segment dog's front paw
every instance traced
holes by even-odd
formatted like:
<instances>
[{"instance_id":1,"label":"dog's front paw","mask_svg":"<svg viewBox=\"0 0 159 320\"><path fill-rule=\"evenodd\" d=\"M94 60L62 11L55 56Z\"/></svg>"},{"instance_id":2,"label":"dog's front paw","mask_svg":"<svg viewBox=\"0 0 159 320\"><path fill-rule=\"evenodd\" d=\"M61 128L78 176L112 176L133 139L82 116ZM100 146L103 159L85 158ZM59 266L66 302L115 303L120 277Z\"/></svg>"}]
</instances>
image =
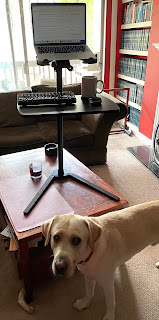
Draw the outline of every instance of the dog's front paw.
<instances>
[{"instance_id":1,"label":"dog's front paw","mask_svg":"<svg viewBox=\"0 0 159 320\"><path fill-rule=\"evenodd\" d=\"M26 292L25 294L25 290L23 287L20 291L18 298L18 302L21 307L26 311L29 313L33 313L34 309L34 308L26 303L25 298Z\"/></svg>"},{"instance_id":2,"label":"dog's front paw","mask_svg":"<svg viewBox=\"0 0 159 320\"><path fill-rule=\"evenodd\" d=\"M106 314L103 319L104 320L114 320L115 319L114 315L107 314L109 315Z\"/></svg>"},{"instance_id":3,"label":"dog's front paw","mask_svg":"<svg viewBox=\"0 0 159 320\"><path fill-rule=\"evenodd\" d=\"M86 297L84 297L84 298L76 300L74 304L73 305L74 308L80 311L88 307L90 302L90 301L91 300Z\"/></svg>"}]
</instances>

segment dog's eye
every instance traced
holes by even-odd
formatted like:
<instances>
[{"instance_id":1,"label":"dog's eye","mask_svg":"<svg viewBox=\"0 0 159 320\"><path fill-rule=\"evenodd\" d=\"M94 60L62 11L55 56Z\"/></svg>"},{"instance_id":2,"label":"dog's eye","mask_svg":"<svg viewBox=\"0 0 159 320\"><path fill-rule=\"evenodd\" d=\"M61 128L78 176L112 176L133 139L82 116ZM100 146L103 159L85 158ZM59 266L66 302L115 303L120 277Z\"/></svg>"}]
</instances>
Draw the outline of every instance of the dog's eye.
<instances>
[{"instance_id":1,"label":"dog's eye","mask_svg":"<svg viewBox=\"0 0 159 320\"><path fill-rule=\"evenodd\" d=\"M59 235L54 235L53 239L54 239L55 242L58 242L60 238Z\"/></svg>"},{"instance_id":2,"label":"dog's eye","mask_svg":"<svg viewBox=\"0 0 159 320\"><path fill-rule=\"evenodd\" d=\"M72 243L74 246L78 246L81 241L81 239L77 237L76 237L72 239Z\"/></svg>"}]
</instances>

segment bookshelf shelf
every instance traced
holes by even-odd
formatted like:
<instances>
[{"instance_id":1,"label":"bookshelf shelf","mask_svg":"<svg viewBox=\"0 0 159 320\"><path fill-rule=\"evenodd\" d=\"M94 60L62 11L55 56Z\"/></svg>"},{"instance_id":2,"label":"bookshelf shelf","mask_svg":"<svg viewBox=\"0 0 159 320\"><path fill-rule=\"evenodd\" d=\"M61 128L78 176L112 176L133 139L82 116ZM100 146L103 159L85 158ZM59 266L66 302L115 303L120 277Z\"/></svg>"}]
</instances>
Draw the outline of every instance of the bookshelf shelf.
<instances>
[{"instance_id":1,"label":"bookshelf shelf","mask_svg":"<svg viewBox=\"0 0 159 320\"><path fill-rule=\"evenodd\" d=\"M135 2L139 2L139 0L122 0L122 3L125 4L135 1Z\"/></svg>"},{"instance_id":2,"label":"bookshelf shelf","mask_svg":"<svg viewBox=\"0 0 159 320\"><path fill-rule=\"evenodd\" d=\"M145 56L148 56L148 51L141 51L131 50L125 49L121 49L120 48L119 53L129 55Z\"/></svg>"},{"instance_id":3,"label":"bookshelf shelf","mask_svg":"<svg viewBox=\"0 0 159 320\"><path fill-rule=\"evenodd\" d=\"M129 101L129 105L138 110L141 111L141 106L140 106L137 104L133 102ZM122 102L126 103L126 99L125 99L122 97L118 95L117 94L117 99L121 100Z\"/></svg>"},{"instance_id":4,"label":"bookshelf shelf","mask_svg":"<svg viewBox=\"0 0 159 320\"><path fill-rule=\"evenodd\" d=\"M133 29L146 28L150 28L152 23L152 21L144 21L146 22L135 23L127 24L123 24L121 25L121 29Z\"/></svg>"},{"instance_id":5,"label":"bookshelf shelf","mask_svg":"<svg viewBox=\"0 0 159 320\"><path fill-rule=\"evenodd\" d=\"M120 74L118 74L118 78L128 81L134 83L144 86L145 82L146 81L142 80L128 76Z\"/></svg>"}]
</instances>

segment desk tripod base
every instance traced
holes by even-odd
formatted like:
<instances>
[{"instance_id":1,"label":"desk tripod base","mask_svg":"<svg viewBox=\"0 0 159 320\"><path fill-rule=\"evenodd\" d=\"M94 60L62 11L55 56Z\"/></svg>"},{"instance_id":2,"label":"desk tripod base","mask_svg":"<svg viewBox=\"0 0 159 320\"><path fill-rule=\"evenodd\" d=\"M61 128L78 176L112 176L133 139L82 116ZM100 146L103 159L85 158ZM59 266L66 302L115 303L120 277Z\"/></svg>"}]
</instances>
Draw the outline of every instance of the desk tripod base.
<instances>
[{"instance_id":1,"label":"desk tripod base","mask_svg":"<svg viewBox=\"0 0 159 320\"><path fill-rule=\"evenodd\" d=\"M79 181L85 185L99 192L116 201L119 201L120 199L119 197L111 193L100 187L81 177L73 173L66 170L64 170L63 174L59 174L59 170L54 170L52 173L45 182L34 197L24 211L24 215L28 215L31 210L35 205L42 195L47 189L52 182L56 179L63 179L69 177L70 177L78 181Z\"/></svg>"},{"instance_id":2,"label":"desk tripod base","mask_svg":"<svg viewBox=\"0 0 159 320\"><path fill-rule=\"evenodd\" d=\"M42 195L53 181L53 180L58 179L62 179L66 177L70 177L99 192L114 200L118 201L121 199L120 198L96 185L73 173L63 170L63 116L60 112L58 115L58 167L59 169L52 172L52 173L47 179L40 189L31 201L24 211L24 215L28 215L31 210L35 205ZM67 68L70 72L73 69L69 61L65 60L67 61L56 61L52 63L52 65L57 73L57 92L62 92L62 69Z\"/></svg>"}]
</instances>

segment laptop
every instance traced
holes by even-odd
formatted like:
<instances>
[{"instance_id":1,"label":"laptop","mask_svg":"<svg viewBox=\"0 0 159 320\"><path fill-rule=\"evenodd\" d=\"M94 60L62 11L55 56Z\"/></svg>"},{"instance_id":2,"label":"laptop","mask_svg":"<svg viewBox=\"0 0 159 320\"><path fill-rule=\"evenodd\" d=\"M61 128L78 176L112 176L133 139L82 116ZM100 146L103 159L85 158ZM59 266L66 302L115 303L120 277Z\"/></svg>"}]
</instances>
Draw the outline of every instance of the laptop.
<instances>
[{"instance_id":1,"label":"laptop","mask_svg":"<svg viewBox=\"0 0 159 320\"><path fill-rule=\"evenodd\" d=\"M31 3L33 33L34 45L37 56L38 63L47 60L50 62L54 60L73 60L80 59L80 60L93 58L93 60L97 58L86 44L86 3Z\"/></svg>"}]
</instances>

